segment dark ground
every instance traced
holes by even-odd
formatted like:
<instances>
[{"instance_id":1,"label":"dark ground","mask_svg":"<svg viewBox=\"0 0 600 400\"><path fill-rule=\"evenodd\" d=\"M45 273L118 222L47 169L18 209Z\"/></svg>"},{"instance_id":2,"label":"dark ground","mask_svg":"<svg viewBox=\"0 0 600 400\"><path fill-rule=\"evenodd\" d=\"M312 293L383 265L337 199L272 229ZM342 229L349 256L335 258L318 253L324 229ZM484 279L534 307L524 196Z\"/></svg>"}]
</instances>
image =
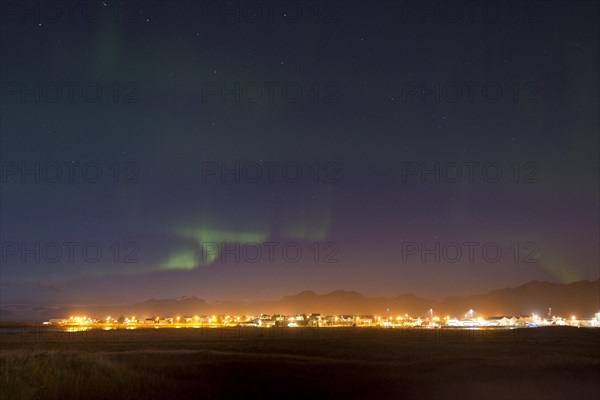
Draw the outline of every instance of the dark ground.
<instances>
[{"instance_id":1,"label":"dark ground","mask_svg":"<svg viewBox=\"0 0 600 400\"><path fill-rule=\"evenodd\" d=\"M372 398L389 397L407 399L432 398L487 399L600 399L600 329L552 327L499 331L416 330L362 328L334 329L296 328L276 329L236 328L214 329L149 329L68 333L29 330L25 333L3 333L0 350L1 379L0 398L7 399L157 398L164 399L253 397Z\"/></svg>"}]
</instances>

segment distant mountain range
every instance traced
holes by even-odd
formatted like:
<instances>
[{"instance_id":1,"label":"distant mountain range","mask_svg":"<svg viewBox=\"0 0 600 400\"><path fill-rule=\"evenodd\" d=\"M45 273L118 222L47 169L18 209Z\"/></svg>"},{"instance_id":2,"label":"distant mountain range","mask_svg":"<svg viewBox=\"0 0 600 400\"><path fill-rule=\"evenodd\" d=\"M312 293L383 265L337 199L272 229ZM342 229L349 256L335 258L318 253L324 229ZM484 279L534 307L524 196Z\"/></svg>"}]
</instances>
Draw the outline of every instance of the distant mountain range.
<instances>
[{"instance_id":1,"label":"distant mountain range","mask_svg":"<svg viewBox=\"0 0 600 400\"><path fill-rule=\"evenodd\" d=\"M0 311L0 320L46 320L50 318L63 318L72 315L85 315L99 318L125 316L136 316L140 318L152 316L183 316L225 314L236 315L277 314L320 313L325 315L348 314L394 315L428 316L430 308L438 315L462 316L472 308L477 315L491 316L496 315L529 315L533 313L545 316L551 306L553 315L569 316L574 315L583 318L591 318L595 313L600 311L600 280L561 284L539 281L532 281L518 287L501 289L478 295L464 296L452 296L440 301L433 301L418 297L412 294L406 294L388 298L382 297L366 297L357 292L340 290L320 295L312 291L305 291L276 300L247 303L235 302L207 302L195 296L172 299L152 299L137 303L107 306L48 307L16 306L1 306Z\"/></svg>"}]
</instances>

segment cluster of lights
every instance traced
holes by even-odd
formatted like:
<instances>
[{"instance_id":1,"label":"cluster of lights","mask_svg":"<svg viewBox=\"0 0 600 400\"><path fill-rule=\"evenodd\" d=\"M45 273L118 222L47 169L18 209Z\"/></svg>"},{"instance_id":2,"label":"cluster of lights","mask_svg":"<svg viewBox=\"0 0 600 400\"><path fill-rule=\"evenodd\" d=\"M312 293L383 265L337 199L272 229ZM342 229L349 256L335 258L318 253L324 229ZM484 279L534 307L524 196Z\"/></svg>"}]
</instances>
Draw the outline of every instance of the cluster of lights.
<instances>
[{"instance_id":1,"label":"cluster of lights","mask_svg":"<svg viewBox=\"0 0 600 400\"><path fill-rule=\"evenodd\" d=\"M465 314L463 320L451 319L449 315L442 318L435 316L431 308L427 318L414 318L406 314L394 317L390 315L384 318L380 315L370 316L339 315L323 317L319 314L312 314L307 317L304 313L292 316L262 314L258 317L221 315L184 317L178 316L174 318L147 318L141 321L134 316L116 319L109 316L102 320L93 319L86 316L72 316L64 320L55 320L49 323L63 325L70 329L84 330L96 326L106 330L113 329L115 325L125 325L125 329L134 329L150 323L157 329L161 326L190 327L198 328L202 326L237 326L241 324L261 327L280 326L296 327L308 325L319 326L345 326L349 325L358 326L405 327L423 327L438 328L442 326L459 327L488 326L500 326L498 319L488 320L480 316L475 319L475 312L472 308ZM573 315L569 320L554 316L545 319L534 313L529 318L519 320L524 322L529 326L554 325L569 325L580 326L580 321ZM510 325L514 324L513 318L509 318ZM591 326L600 325L600 323Z\"/></svg>"}]
</instances>

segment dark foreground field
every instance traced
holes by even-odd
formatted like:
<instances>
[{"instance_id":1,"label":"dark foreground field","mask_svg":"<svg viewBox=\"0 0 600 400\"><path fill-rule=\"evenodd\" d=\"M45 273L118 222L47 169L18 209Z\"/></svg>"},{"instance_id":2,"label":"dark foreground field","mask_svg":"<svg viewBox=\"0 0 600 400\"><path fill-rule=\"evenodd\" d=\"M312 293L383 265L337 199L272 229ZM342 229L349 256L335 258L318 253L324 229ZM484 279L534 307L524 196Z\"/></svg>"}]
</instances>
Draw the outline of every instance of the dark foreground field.
<instances>
[{"instance_id":1,"label":"dark foreground field","mask_svg":"<svg viewBox=\"0 0 600 400\"><path fill-rule=\"evenodd\" d=\"M252 397L367 398L389 397L407 399L430 398L490 399L498 398L543 399L600 399L600 330L554 327L505 331L473 331L370 329L175 329L65 333L40 331L2 334L0 395L1 399L164 399Z\"/></svg>"}]
</instances>

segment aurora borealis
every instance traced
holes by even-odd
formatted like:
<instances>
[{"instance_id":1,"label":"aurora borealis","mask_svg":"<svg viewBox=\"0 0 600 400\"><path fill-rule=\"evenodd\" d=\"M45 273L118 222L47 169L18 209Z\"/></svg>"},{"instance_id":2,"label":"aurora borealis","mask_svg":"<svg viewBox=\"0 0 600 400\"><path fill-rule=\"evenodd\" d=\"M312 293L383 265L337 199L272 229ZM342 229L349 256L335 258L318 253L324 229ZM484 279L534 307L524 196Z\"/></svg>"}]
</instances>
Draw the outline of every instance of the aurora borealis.
<instances>
[{"instance_id":1,"label":"aurora borealis","mask_svg":"<svg viewBox=\"0 0 600 400\"><path fill-rule=\"evenodd\" d=\"M211 2L106 2L88 2L104 12L90 22L78 10L70 21L65 13L55 21L41 8L27 13L4 2L0 16L1 295L1 303L111 303L193 295L212 300L263 300L311 289L319 293L343 288L376 297L410 293L436 298L518 285L533 279L563 283L599 278L599 110L598 6L592 2L540 2L513 18L513 2L498 2L501 16L492 22L475 10L473 20L452 21L434 7L431 14L403 7L411 2L280 2L269 19L265 2L256 2L264 13L256 20L236 1L227 13ZM292 23L292 8L303 11ZM499 246L502 256L490 253Z\"/></svg>"}]
</instances>

